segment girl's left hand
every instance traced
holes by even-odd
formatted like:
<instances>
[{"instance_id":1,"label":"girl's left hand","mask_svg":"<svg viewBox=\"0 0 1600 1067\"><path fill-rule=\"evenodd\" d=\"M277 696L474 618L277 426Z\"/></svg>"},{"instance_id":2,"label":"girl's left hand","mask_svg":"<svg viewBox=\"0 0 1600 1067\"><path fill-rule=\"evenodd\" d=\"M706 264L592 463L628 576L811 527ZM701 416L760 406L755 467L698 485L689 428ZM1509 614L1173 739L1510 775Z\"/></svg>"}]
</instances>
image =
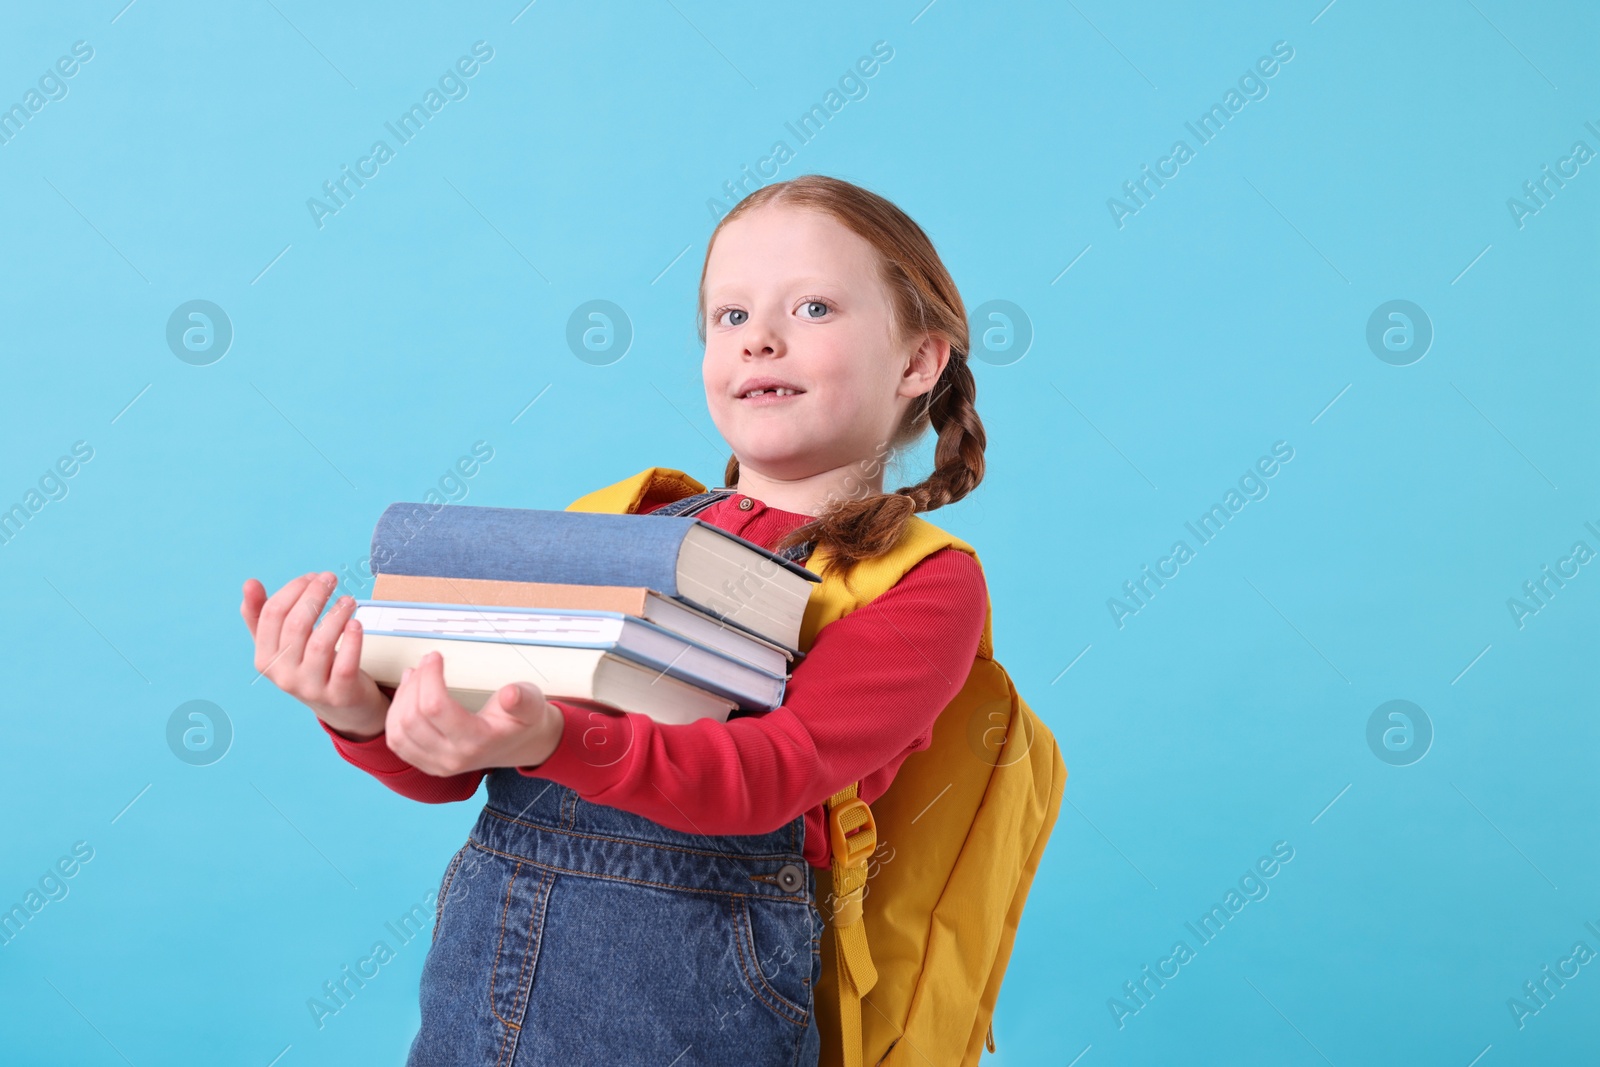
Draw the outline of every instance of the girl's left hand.
<instances>
[{"instance_id":1,"label":"girl's left hand","mask_svg":"<svg viewBox=\"0 0 1600 1067\"><path fill-rule=\"evenodd\" d=\"M442 656L436 651L425 655L416 668L406 671L388 709L385 727L387 745L396 755L430 775L446 777L477 769L534 766L549 758L558 745L565 721L559 709L548 703L539 687L525 681L502 686L476 714L449 696L444 681Z\"/></svg>"}]
</instances>

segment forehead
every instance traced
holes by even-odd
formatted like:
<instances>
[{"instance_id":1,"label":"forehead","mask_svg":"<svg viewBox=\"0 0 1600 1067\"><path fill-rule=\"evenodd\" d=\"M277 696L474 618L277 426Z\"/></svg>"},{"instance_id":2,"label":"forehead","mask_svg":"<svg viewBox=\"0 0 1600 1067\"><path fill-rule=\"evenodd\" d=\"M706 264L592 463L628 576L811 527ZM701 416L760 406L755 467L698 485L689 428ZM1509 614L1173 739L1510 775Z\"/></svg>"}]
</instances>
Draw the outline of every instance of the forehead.
<instances>
[{"instance_id":1,"label":"forehead","mask_svg":"<svg viewBox=\"0 0 1600 1067\"><path fill-rule=\"evenodd\" d=\"M838 284L859 286L876 278L876 253L872 246L833 217L817 210L779 204L763 206L725 225L717 235L707 260L706 275L707 292L744 286L759 288Z\"/></svg>"}]
</instances>

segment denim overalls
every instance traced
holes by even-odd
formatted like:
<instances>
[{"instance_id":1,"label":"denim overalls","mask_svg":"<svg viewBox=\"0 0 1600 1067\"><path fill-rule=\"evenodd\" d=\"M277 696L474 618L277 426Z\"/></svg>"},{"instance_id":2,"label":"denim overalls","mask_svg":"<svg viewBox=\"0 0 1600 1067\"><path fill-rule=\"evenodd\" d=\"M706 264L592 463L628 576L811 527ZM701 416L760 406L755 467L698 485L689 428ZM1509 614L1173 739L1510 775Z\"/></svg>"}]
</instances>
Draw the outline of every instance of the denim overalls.
<instances>
[{"instance_id":1,"label":"denim overalls","mask_svg":"<svg viewBox=\"0 0 1600 1067\"><path fill-rule=\"evenodd\" d=\"M813 996L821 971L822 916L814 905L815 878L803 855L804 815L767 834L709 836L669 829L646 818L584 799L568 787L503 767L487 773L488 800L465 844L452 859L440 884L432 942L420 980L421 1027L411 1046L407 1067L524 1067L756 1065L815 1067L821 1052ZM725 489L686 498L650 514L691 513L731 493Z\"/></svg>"}]
</instances>

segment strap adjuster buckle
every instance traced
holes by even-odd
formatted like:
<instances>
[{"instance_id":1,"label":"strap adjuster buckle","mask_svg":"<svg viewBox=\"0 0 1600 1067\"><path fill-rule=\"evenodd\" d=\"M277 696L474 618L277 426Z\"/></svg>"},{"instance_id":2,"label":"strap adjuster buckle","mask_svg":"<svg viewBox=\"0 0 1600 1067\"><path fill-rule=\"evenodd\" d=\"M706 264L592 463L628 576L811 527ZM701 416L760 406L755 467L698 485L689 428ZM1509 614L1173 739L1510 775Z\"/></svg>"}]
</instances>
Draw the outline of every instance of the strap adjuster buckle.
<instances>
[{"instance_id":1,"label":"strap adjuster buckle","mask_svg":"<svg viewBox=\"0 0 1600 1067\"><path fill-rule=\"evenodd\" d=\"M829 806L829 824L832 860L835 865L849 867L860 865L876 850L877 839L875 822L870 807L858 797L850 797L841 804Z\"/></svg>"}]
</instances>

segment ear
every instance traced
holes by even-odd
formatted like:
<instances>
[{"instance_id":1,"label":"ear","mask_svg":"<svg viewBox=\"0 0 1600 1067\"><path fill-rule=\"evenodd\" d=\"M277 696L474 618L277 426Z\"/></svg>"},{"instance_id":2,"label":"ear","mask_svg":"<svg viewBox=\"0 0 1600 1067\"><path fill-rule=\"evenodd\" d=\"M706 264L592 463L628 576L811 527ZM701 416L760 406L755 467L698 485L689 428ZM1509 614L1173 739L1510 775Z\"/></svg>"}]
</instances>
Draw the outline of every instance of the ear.
<instances>
[{"instance_id":1,"label":"ear","mask_svg":"<svg viewBox=\"0 0 1600 1067\"><path fill-rule=\"evenodd\" d=\"M951 347L949 341L930 332L924 335L918 346L911 354L903 371L898 394L914 398L930 391L936 386L951 356Z\"/></svg>"}]
</instances>

